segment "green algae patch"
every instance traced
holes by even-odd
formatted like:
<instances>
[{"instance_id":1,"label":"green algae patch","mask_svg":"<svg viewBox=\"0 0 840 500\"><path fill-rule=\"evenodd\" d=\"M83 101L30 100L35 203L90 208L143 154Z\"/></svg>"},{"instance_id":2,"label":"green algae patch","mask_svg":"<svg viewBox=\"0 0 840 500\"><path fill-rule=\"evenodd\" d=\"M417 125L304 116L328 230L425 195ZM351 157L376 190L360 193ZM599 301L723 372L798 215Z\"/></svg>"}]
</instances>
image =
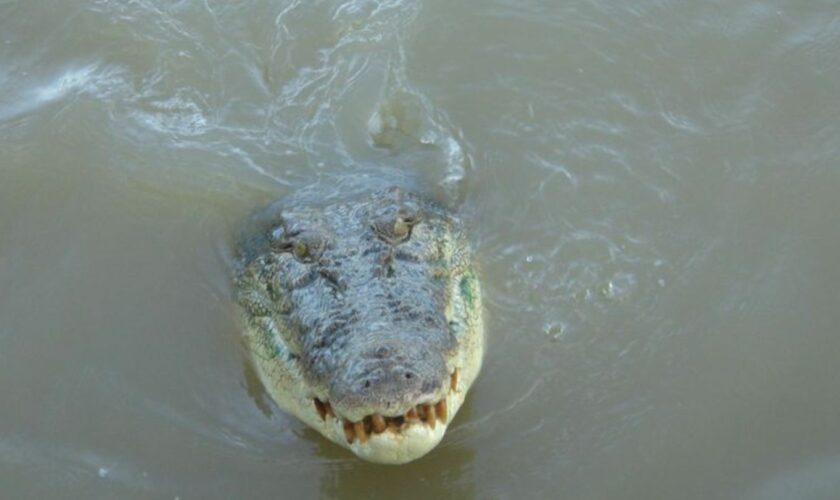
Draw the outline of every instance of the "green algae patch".
<instances>
[{"instance_id":1,"label":"green algae patch","mask_svg":"<svg viewBox=\"0 0 840 500\"><path fill-rule=\"evenodd\" d=\"M475 298L476 285L475 287L476 276L474 271L471 270L466 272L459 282L459 288L461 296L469 309L471 310L475 308L475 304L476 296Z\"/></svg>"}]
</instances>

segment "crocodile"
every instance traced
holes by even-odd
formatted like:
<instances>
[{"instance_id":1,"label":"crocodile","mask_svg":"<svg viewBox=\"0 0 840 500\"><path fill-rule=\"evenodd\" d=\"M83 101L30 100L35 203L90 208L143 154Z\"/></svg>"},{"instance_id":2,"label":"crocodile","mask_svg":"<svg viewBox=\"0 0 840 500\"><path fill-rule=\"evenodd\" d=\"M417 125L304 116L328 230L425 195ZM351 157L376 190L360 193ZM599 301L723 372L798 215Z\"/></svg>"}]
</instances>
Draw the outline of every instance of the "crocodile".
<instances>
[{"instance_id":1,"label":"crocodile","mask_svg":"<svg viewBox=\"0 0 840 500\"><path fill-rule=\"evenodd\" d=\"M289 204L273 210L239 246L235 284L239 315L245 342L258 377L277 406L359 457L375 463L402 464L423 456L439 443L481 369L484 344L480 285L462 222L443 206L406 189L392 187L345 200L315 205Z\"/></svg>"}]
</instances>

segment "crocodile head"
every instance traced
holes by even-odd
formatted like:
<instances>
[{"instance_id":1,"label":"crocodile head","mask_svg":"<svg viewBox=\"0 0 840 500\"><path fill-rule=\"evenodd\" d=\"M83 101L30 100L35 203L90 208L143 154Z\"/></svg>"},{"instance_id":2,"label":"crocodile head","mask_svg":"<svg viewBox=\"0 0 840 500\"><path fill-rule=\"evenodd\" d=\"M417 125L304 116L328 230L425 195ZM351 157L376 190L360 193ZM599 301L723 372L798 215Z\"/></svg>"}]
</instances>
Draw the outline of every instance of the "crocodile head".
<instances>
[{"instance_id":1,"label":"crocodile head","mask_svg":"<svg viewBox=\"0 0 840 500\"><path fill-rule=\"evenodd\" d=\"M256 236L244 245L236 285L244 333L259 377L278 406L363 459L383 463L405 463L428 453L441 439L480 369L484 343L479 285L465 236L457 219L441 207L396 187L357 200L318 207L289 206L268 217Z\"/></svg>"}]
</instances>

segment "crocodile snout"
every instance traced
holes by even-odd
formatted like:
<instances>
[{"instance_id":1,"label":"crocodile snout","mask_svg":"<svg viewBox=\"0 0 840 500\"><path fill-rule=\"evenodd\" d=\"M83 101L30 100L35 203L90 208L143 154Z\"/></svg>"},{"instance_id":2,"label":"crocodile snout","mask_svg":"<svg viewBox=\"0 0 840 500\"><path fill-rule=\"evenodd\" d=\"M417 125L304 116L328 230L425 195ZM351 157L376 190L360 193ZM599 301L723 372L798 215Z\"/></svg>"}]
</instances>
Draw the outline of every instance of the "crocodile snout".
<instances>
[{"instance_id":1,"label":"crocodile snout","mask_svg":"<svg viewBox=\"0 0 840 500\"><path fill-rule=\"evenodd\" d=\"M440 353L420 349L413 345L403 345L393 342L371 346L349 360L342 366L341 373L336 374L330 388L330 399L335 408L341 413L349 417L373 414L392 415L401 415L411 407L436 399L448 383L449 375L443 359Z\"/></svg>"}]
</instances>

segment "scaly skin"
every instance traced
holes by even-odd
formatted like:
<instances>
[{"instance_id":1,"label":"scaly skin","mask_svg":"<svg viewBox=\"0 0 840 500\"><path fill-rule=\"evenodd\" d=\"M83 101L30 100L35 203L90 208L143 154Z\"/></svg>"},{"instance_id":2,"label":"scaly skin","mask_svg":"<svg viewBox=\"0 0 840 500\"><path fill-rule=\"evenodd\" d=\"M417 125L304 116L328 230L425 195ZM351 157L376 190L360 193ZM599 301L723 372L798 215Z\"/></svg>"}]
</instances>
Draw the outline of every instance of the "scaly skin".
<instances>
[{"instance_id":1,"label":"scaly skin","mask_svg":"<svg viewBox=\"0 0 840 500\"><path fill-rule=\"evenodd\" d=\"M243 329L259 377L278 406L362 458L379 463L405 463L428 453L441 439L480 369L484 344L479 284L470 256L468 244L457 219L441 207L396 187L360 199L321 207L289 207L281 211L239 249L242 256L236 282Z\"/></svg>"}]
</instances>

